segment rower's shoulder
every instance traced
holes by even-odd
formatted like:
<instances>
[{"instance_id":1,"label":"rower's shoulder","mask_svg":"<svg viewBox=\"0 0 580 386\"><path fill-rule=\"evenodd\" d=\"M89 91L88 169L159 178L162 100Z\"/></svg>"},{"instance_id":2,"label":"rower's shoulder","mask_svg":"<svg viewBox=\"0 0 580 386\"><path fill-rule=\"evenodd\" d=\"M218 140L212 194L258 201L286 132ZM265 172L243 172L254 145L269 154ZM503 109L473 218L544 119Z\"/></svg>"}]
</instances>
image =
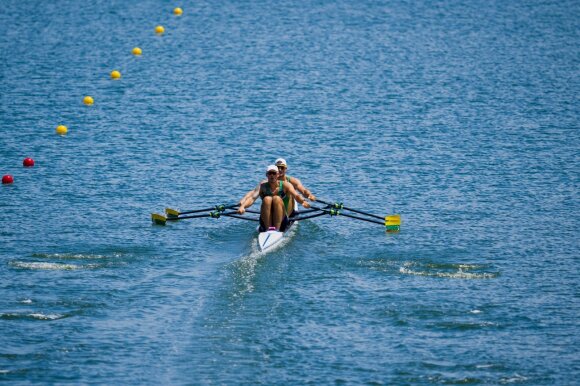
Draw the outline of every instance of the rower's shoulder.
<instances>
[{"instance_id":1,"label":"rower's shoulder","mask_svg":"<svg viewBox=\"0 0 580 386\"><path fill-rule=\"evenodd\" d=\"M295 177L291 176L286 176L288 177L288 181L293 184L297 184L301 183L299 179Z\"/></svg>"},{"instance_id":2,"label":"rower's shoulder","mask_svg":"<svg viewBox=\"0 0 580 386\"><path fill-rule=\"evenodd\" d=\"M294 186L292 182L288 181L279 181L281 182L283 187L290 188L294 189Z\"/></svg>"}]
</instances>

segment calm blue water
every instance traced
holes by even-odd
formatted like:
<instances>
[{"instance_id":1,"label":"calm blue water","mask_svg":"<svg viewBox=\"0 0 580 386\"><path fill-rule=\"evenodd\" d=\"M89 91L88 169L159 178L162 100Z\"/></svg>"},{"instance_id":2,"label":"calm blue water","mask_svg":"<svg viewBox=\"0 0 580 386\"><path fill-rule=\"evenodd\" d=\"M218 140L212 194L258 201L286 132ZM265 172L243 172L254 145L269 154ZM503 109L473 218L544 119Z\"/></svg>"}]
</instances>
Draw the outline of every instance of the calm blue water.
<instances>
[{"instance_id":1,"label":"calm blue water","mask_svg":"<svg viewBox=\"0 0 580 386\"><path fill-rule=\"evenodd\" d=\"M580 8L577 1L283 1L206 1L171 4L160 1L2 1L0 19L0 175L14 174L15 184L0 187L0 380L18 383L177 384L487 384L570 385L580 377L579 203L579 162ZM188 220L163 227L151 226L150 215L168 206L186 210L236 201L262 177L265 166L280 156L288 159L290 175L299 177L317 196L380 214L402 213L402 233L389 235L379 226L344 218L318 218L300 223L285 246L264 256L257 253L254 223L225 218ZM67 124L70 133L62 138L54 133L57 125ZM21 167L24 157L35 158L35 168ZM171 15L174 5L185 8L182 18ZM164 37L153 34L157 23L167 28ZM113 68L122 72L119 82L108 79ZM95 106L82 105L84 95L94 96ZM130 55L136 45L143 49L142 58Z\"/></svg>"}]
</instances>

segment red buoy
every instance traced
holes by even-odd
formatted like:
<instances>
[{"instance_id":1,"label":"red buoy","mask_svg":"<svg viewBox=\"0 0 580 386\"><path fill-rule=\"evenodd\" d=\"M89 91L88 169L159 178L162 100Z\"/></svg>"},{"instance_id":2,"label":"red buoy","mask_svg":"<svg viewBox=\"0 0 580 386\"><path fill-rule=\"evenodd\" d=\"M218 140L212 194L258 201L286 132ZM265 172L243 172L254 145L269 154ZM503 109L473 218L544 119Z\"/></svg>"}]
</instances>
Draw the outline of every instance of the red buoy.
<instances>
[{"instance_id":1,"label":"red buoy","mask_svg":"<svg viewBox=\"0 0 580 386\"><path fill-rule=\"evenodd\" d=\"M14 180L13 176L9 175L4 175L2 178L2 184L11 184L15 181Z\"/></svg>"},{"instance_id":2,"label":"red buoy","mask_svg":"<svg viewBox=\"0 0 580 386\"><path fill-rule=\"evenodd\" d=\"M33 167L34 165L34 160L31 158L25 158L23 161L23 166L26 167Z\"/></svg>"}]
</instances>

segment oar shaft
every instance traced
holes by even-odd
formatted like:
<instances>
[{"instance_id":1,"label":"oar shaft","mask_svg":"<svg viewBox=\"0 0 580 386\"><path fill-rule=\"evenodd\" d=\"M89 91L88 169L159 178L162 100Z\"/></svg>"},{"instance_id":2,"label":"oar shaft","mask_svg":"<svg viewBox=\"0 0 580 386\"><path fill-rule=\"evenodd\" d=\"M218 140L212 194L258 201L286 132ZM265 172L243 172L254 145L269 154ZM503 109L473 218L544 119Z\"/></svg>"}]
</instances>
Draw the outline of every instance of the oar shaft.
<instances>
[{"instance_id":1,"label":"oar shaft","mask_svg":"<svg viewBox=\"0 0 580 386\"><path fill-rule=\"evenodd\" d=\"M309 219L322 216L329 214L327 213L322 211L311 215L306 216L302 216L302 214L301 214L291 219L294 221L299 221L307 219Z\"/></svg>"},{"instance_id":2,"label":"oar shaft","mask_svg":"<svg viewBox=\"0 0 580 386\"><path fill-rule=\"evenodd\" d=\"M222 216L232 217L250 221L259 221L259 219L241 216L236 212L231 212L219 213L218 212L219 216L212 216L212 214L210 213L215 213L216 212L212 212L203 214L198 214L187 216L183 216L176 218L167 218L166 221L176 221L184 219L203 218L218 218Z\"/></svg>"},{"instance_id":3,"label":"oar shaft","mask_svg":"<svg viewBox=\"0 0 580 386\"><path fill-rule=\"evenodd\" d=\"M379 221L371 219L369 219L357 216L344 213L341 212L338 216L343 216L364 221L377 224L384 225L384 221ZM327 212L330 214L330 211Z\"/></svg>"},{"instance_id":4,"label":"oar shaft","mask_svg":"<svg viewBox=\"0 0 580 386\"><path fill-rule=\"evenodd\" d=\"M365 215L371 217L379 219L384 220L384 217L362 211L344 206L341 205L341 208L336 208L339 209L343 209L351 211L357 213ZM332 207L335 204L321 200L317 198L317 200L316 201L326 204Z\"/></svg>"},{"instance_id":5,"label":"oar shaft","mask_svg":"<svg viewBox=\"0 0 580 386\"><path fill-rule=\"evenodd\" d=\"M190 214L205 212L207 212L217 210L218 207L223 206L224 209L231 209L236 207L239 206L239 203L236 204L222 205L218 205L208 208L201 209L195 210L181 211L180 210L179 215Z\"/></svg>"},{"instance_id":6,"label":"oar shaft","mask_svg":"<svg viewBox=\"0 0 580 386\"><path fill-rule=\"evenodd\" d=\"M325 209L327 208L319 208L310 206L312 207L309 209L296 211L298 212L298 215L308 214L309 213L322 211L320 210Z\"/></svg>"},{"instance_id":7,"label":"oar shaft","mask_svg":"<svg viewBox=\"0 0 580 386\"><path fill-rule=\"evenodd\" d=\"M259 222L260 220L255 218L245 217L241 215L231 214L221 214L228 217L230 217L244 220L251 221Z\"/></svg>"},{"instance_id":8,"label":"oar shaft","mask_svg":"<svg viewBox=\"0 0 580 386\"><path fill-rule=\"evenodd\" d=\"M313 207L313 208L321 211L332 216L343 216L351 218L378 224L384 225L384 219L383 221L379 221L371 219L361 217L341 212L341 211L330 210L325 208L321 208Z\"/></svg>"},{"instance_id":9,"label":"oar shaft","mask_svg":"<svg viewBox=\"0 0 580 386\"><path fill-rule=\"evenodd\" d=\"M165 220L170 221L176 221L184 219L189 219L198 218L211 217L210 214L206 213L204 214L199 214L187 216L177 217L169 217Z\"/></svg>"}]
</instances>

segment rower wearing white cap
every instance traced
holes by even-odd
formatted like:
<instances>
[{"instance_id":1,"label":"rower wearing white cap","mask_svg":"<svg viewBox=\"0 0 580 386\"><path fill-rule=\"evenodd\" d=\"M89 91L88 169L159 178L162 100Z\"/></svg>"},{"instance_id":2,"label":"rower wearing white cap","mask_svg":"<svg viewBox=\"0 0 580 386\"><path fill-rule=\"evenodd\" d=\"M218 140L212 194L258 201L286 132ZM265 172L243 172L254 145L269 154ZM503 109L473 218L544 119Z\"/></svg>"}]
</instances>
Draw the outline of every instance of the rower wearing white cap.
<instances>
[{"instance_id":1,"label":"rower wearing white cap","mask_svg":"<svg viewBox=\"0 0 580 386\"><path fill-rule=\"evenodd\" d=\"M291 183L278 180L278 167L275 165L269 165L266 170L267 182L260 183L258 192L252 190L252 195L248 198L244 197L237 212L241 214L245 213L245 208L251 206L259 196L262 200L260 220L260 231L264 231L274 227L277 230L283 231L291 220L284 207L284 199L287 198L291 201L296 200L306 208L310 208L310 204L296 191Z\"/></svg>"}]
</instances>

